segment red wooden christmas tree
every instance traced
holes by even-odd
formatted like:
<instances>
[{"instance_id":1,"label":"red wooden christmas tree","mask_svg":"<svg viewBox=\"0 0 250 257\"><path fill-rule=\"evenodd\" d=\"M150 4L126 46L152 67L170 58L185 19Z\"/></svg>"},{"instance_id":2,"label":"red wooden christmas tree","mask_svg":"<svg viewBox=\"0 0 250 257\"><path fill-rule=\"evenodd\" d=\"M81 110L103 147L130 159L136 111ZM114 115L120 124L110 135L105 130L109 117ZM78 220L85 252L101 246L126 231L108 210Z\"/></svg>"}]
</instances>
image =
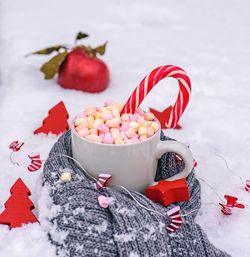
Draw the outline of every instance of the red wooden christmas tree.
<instances>
[{"instance_id":1,"label":"red wooden christmas tree","mask_svg":"<svg viewBox=\"0 0 250 257\"><path fill-rule=\"evenodd\" d=\"M43 122L42 126L34 131L34 134L44 133L47 134L51 133L57 135L69 129L68 120L67 122L68 116L69 116L66 108L63 102L62 101L49 110L48 115L43 121Z\"/></svg>"},{"instance_id":2,"label":"red wooden christmas tree","mask_svg":"<svg viewBox=\"0 0 250 257\"><path fill-rule=\"evenodd\" d=\"M11 195L5 204L5 209L0 215L0 224L2 224L9 225L11 229L12 228L20 227L24 224L33 223L38 221L36 217L32 212L31 210L34 209L34 205L32 201L28 198L31 194L30 190L27 187L21 179L19 178L11 188L10 191Z\"/></svg>"},{"instance_id":3,"label":"red wooden christmas tree","mask_svg":"<svg viewBox=\"0 0 250 257\"><path fill-rule=\"evenodd\" d=\"M150 112L152 112L159 121L161 125L162 130L163 129L167 128L166 125L166 123L169 119L171 111L173 107L172 106L168 106L170 107L167 107L164 111L160 112L152 108L150 108ZM181 129L181 127L178 123L174 129Z\"/></svg>"}]
</instances>

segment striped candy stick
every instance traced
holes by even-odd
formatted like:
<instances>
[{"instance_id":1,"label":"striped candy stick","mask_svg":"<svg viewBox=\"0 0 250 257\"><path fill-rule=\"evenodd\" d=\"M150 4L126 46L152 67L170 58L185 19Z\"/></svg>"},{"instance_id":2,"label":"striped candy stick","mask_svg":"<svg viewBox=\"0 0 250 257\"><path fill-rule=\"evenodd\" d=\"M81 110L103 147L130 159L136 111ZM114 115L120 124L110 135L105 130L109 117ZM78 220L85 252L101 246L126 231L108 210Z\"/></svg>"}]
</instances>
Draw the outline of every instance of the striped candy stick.
<instances>
[{"instance_id":1,"label":"striped candy stick","mask_svg":"<svg viewBox=\"0 0 250 257\"><path fill-rule=\"evenodd\" d=\"M250 192L250 180L246 180L246 184L245 189L247 192Z\"/></svg>"},{"instance_id":2,"label":"striped candy stick","mask_svg":"<svg viewBox=\"0 0 250 257\"><path fill-rule=\"evenodd\" d=\"M31 173L32 172L39 170L42 166L42 162L40 158L40 154L38 153L31 153L33 154L29 154L28 156L31 160L31 161L30 165L28 165L28 169Z\"/></svg>"},{"instance_id":3,"label":"striped candy stick","mask_svg":"<svg viewBox=\"0 0 250 257\"><path fill-rule=\"evenodd\" d=\"M17 141L13 141L9 146L9 150L10 149L14 150L12 151L15 152L19 151L24 144L24 142L20 142L16 140Z\"/></svg>"},{"instance_id":4,"label":"striped candy stick","mask_svg":"<svg viewBox=\"0 0 250 257\"><path fill-rule=\"evenodd\" d=\"M187 105L188 104L191 92L191 83L189 78L184 70L176 66L170 65L164 65L166 66L161 66L155 69L147 76L142 80L140 84L136 87L134 91L127 101L122 110L120 114L129 113L134 113L141 103L146 96L157 83L162 79L166 77L171 77L177 79L179 84L179 93L176 101L172 109L168 120L166 123L166 127L170 128L174 128L177 124Z\"/></svg>"},{"instance_id":5,"label":"striped candy stick","mask_svg":"<svg viewBox=\"0 0 250 257\"><path fill-rule=\"evenodd\" d=\"M221 207L221 212L226 215L232 215L232 211L231 208L224 204L220 203L219 203Z\"/></svg>"},{"instance_id":6,"label":"striped candy stick","mask_svg":"<svg viewBox=\"0 0 250 257\"><path fill-rule=\"evenodd\" d=\"M173 208L167 212L167 214L171 221L169 225L165 227L167 228L166 229L170 232L176 232L179 228L182 225L183 221L181 217L180 207L178 206L177 206Z\"/></svg>"},{"instance_id":7,"label":"striped candy stick","mask_svg":"<svg viewBox=\"0 0 250 257\"><path fill-rule=\"evenodd\" d=\"M99 190L106 186L107 182L112 178L111 174L101 173L100 175L99 173L98 180L99 181L95 182L95 187L98 191Z\"/></svg>"}]
</instances>

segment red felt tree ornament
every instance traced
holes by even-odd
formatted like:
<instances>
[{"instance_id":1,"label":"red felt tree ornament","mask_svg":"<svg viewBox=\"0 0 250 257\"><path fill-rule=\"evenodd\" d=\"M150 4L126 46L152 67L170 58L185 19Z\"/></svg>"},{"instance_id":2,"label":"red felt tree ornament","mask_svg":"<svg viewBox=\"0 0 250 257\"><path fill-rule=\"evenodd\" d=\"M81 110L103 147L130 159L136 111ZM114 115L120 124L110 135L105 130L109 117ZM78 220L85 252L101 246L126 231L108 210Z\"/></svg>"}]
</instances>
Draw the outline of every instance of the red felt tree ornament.
<instances>
[{"instance_id":1,"label":"red felt tree ornament","mask_svg":"<svg viewBox=\"0 0 250 257\"><path fill-rule=\"evenodd\" d=\"M63 102L62 101L49 110L48 115L43 121L43 122L42 126L34 131L34 134L38 134L43 133L47 134L51 133L57 135L58 135L69 129L68 120L67 122L68 116L69 116L66 108Z\"/></svg>"},{"instance_id":2,"label":"red felt tree ornament","mask_svg":"<svg viewBox=\"0 0 250 257\"><path fill-rule=\"evenodd\" d=\"M167 128L166 123L168 121L173 107L172 106L168 106L170 107L167 107L164 111L160 112L152 108L150 108L150 112L152 112L159 121L161 125L162 130ZM174 129L181 129L182 127L178 124L177 124Z\"/></svg>"},{"instance_id":3,"label":"red felt tree ornament","mask_svg":"<svg viewBox=\"0 0 250 257\"><path fill-rule=\"evenodd\" d=\"M0 224L9 225L10 229L11 228L21 227L24 224L33 223L38 221L36 217L32 212L32 209L34 209L34 205L32 201L27 197L31 195L30 191L21 179L19 178L11 188L10 191L11 195L7 201L6 200L5 207L6 208L0 215Z\"/></svg>"},{"instance_id":4,"label":"red felt tree ornament","mask_svg":"<svg viewBox=\"0 0 250 257\"><path fill-rule=\"evenodd\" d=\"M187 183L185 178L183 179L179 179L174 181L170 181L160 180L158 184L146 188L146 196L150 199L155 202L161 203L163 206L167 206L175 202L188 201L190 198L188 187Z\"/></svg>"}]
</instances>

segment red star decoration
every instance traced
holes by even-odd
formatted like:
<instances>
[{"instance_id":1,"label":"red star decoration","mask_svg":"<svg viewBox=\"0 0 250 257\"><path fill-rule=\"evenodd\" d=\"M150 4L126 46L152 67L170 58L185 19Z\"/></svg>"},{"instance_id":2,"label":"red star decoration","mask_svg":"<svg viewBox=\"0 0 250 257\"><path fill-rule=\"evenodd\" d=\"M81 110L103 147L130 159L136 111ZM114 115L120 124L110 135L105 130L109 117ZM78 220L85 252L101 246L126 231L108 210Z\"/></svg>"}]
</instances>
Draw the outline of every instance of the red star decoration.
<instances>
[{"instance_id":1,"label":"red star decoration","mask_svg":"<svg viewBox=\"0 0 250 257\"><path fill-rule=\"evenodd\" d=\"M172 106L168 106L170 107L167 107L164 111L160 112L152 108L149 108L150 112L152 112L159 121L161 125L162 130L163 129L167 128L165 123L169 120L170 114L173 107ZM180 129L182 128L178 123L174 129Z\"/></svg>"},{"instance_id":2,"label":"red star decoration","mask_svg":"<svg viewBox=\"0 0 250 257\"><path fill-rule=\"evenodd\" d=\"M158 184L146 188L146 196L150 199L155 202L160 203L164 206L167 206L175 202L188 201L190 198L188 187L187 183L185 178L181 179L179 179L174 181L170 181L160 180Z\"/></svg>"}]
</instances>

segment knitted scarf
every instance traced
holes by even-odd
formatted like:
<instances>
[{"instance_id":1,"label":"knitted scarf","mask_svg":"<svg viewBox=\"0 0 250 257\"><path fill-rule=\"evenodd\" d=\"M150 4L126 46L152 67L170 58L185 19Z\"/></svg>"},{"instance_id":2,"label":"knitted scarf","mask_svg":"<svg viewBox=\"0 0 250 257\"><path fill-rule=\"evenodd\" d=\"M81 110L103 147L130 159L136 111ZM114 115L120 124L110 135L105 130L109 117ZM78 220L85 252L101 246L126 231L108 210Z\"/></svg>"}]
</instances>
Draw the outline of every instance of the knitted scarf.
<instances>
[{"instance_id":1,"label":"knitted scarf","mask_svg":"<svg viewBox=\"0 0 250 257\"><path fill-rule=\"evenodd\" d=\"M158 257L162 256L183 257L228 257L228 254L219 250L212 245L203 231L194 221L201 204L200 195L200 185L193 172L188 176L187 180L191 197L188 202L177 203L166 207L154 203L143 195L137 192L131 192L135 199L149 209L153 209L165 215L167 211L179 204L183 214L196 210L186 217L183 225L174 234L165 230L169 220L158 214L142 208L127 192L113 187L107 187L100 190L96 190L91 179L80 170L71 159L63 155L72 156L70 130L59 138L58 142L54 145L44 166L43 179L43 185L49 197L50 207L46 215L49 222L48 233L51 242L56 246L58 255L68 257L93 256L113 257L118 256L127 257ZM165 153L158 163L156 180L165 179L179 172L184 165L176 159L174 153ZM109 198L109 206L106 210L98 205L98 198L101 194ZM60 174L65 171L69 171L73 174L70 182L61 182ZM160 140L170 140L162 134Z\"/></svg>"}]
</instances>

